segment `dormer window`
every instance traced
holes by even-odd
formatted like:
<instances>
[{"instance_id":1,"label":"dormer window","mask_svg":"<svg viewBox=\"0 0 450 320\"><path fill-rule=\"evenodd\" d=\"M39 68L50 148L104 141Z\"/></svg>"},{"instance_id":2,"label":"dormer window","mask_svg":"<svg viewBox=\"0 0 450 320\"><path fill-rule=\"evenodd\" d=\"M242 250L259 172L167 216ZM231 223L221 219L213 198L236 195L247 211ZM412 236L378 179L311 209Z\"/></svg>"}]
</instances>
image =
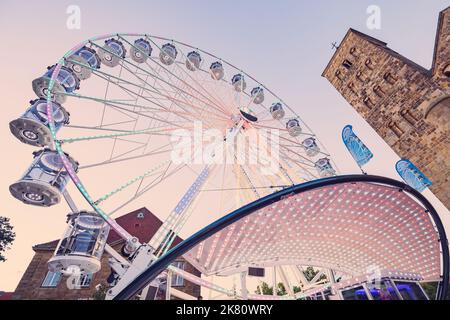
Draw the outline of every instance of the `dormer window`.
<instances>
[{"instance_id":1,"label":"dormer window","mask_svg":"<svg viewBox=\"0 0 450 320\"><path fill-rule=\"evenodd\" d=\"M397 81L397 78L396 77L391 74L393 73L388 72L386 73L385 73L383 77L385 81L392 85Z\"/></svg>"},{"instance_id":2,"label":"dormer window","mask_svg":"<svg viewBox=\"0 0 450 320\"><path fill-rule=\"evenodd\" d=\"M392 121L388 124L389 129L391 129L391 130L397 137L401 137L402 136L404 132L396 122Z\"/></svg>"},{"instance_id":3,"label":"dormer window","mask_svg":"<svg viewBox=\"0 0 450 320\"><path fill-rule=\"evenodd\" d=\"M450 78L450 65L447 65L444 70L444 75L448 78Z\"/></svg>"},{"instance_id":4,"label":"dormer window","mask_svg":"<svg viewBox=\"0 0 450 320\"><path fill-rule=\"evenodd\" d=\"M350 69L352 67L353 63L347 59L345 59L342 64L346 69Z\"/></svg>"},{"instance_id":5,"label":"dormer window","mask_svg":"<svg viewBox=\"0 0 450 320\"><path fill-rule=\"evenodd\" d=\"M400 111L400 115L410 124L413 125L419 120L417 116L412 113L411 110L407 109L404 109Z\"/></svg>"},{"instance_id":6,"label":"dormer window","mask_svg":"<svg viewBox=\"0 0 450 320\"><path fill-rule=\"evenodd\" d=\"M358 49L357 51L356 47L352 47L349 52L350 54L356 57L358 56Z\"/></svg>"},{"instance_id":7,"label":"dormer window","mask_svg":"<svg viewBox=\"0 0 450 320\"><path fill-rule=\"evenodd\" d=\"M367 59L366 59L365 63L366 67L370 69L371 70L373 70L374 66L374 65L371 59L369 58Z\"/></svg>"},{"instance_id":8,"label":"dormer window","mask_svg":"<svg viewBox=\"0 0 450 320\"><path fill-rule=\"evenodd\" d=\"M381 87L381 86L378 85L374 87L373 90L376 95L380 97L383 97L385 93Z\"/></svg>"},{"instance_id":9,"label":"dormer window","mask_svg":"<svg viewBox=\"0 0 450 320\"><path fill-rule=\"evenodd\" d=\"M374 106L374 104L370 97L366 97L363 99L363 103L370 109L372 109Z\"/></svg>"}]
</instances>

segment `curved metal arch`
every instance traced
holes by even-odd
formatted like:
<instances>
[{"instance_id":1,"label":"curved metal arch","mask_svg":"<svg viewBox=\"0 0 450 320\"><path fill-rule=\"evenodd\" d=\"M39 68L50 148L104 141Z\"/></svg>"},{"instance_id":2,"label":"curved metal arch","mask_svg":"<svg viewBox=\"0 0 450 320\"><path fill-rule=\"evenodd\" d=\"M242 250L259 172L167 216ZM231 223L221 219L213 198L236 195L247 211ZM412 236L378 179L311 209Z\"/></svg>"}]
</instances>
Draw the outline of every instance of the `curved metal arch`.
<instances>
[{"instance_id":1,"label":"curved metal arch","mask_svg":"<svg viewBox=\"0 0 450 320\"><path fill-rule=\"evenodd\" d=\"M441 284L438 289L437 296L437 300L444 300L448 292L449 280L449 259L450 261L448 242L444 227L438 213L428 200L419 192L405 184L399 181L385 177L368 175L345 175L343 176L331 177L307 182L302 184L291 187L265 197L238 209L226 216L214 222L193 235L172 249L155 262L135 279L114 298L114 300L123 300L130 299L140 291L162 272L176 259L204 240L237 221L253 213L258 210L274 203L287 196L296 194L322 187L334 185L342 183L361 182L377 183L398 188L403 191L408 193L421 203L433 219L438 232L441 245L442 265L442 277Z\"/></svg>"}]
</instances>

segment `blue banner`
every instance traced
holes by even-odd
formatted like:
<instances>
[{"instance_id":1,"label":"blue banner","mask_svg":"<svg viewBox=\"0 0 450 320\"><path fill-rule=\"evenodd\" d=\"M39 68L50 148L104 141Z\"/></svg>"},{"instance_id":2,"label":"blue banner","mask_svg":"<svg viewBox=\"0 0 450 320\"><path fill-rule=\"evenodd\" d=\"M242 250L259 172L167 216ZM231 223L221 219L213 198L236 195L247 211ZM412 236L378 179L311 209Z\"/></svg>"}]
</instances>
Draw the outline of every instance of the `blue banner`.
<instances>
[{"instance_id":1,"label":"blue banner","mask_svg":"<svg viewBox=\"0 0 450 320\"><path fill-rule=\"evenodd\" d=\"M352 125L347 125L342 132L342 138L345 145L354 159L360 167L366 164L373 158L373 154L357 136L353 131Z\"/></svg>"},{"instance_id":2,"label":"blue banner","mask_svg":"<svg viewBox=\"0 0 450 320\"><path fill-rule=\"evenodd\" d=\"M427 188L433 184L410 160L400 160L396 165L396 169L398 173L407 184L413 188L420 192L424 191Z\"/></svg>"}]
</instances>

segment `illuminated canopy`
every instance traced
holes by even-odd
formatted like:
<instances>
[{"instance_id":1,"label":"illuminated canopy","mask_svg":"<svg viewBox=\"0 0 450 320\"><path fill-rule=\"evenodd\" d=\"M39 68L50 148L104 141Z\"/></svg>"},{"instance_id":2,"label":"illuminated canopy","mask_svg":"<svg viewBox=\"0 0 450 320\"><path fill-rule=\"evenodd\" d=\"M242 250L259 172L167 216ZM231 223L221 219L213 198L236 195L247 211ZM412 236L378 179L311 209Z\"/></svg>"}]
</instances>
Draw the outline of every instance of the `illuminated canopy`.
<instances>
[{"instance_id":1,"label":"illuminated canopy","mask_svg":"<svg viewBox=\"0 0 450 320\"><path fill-rule=\"evenodd\" d=\"M367 273L371 269L376 268L421 275L425 280L440 280L440 246L438 234L430 216L423 207L406 193L394 187L366 182L348 183L326 186L290 196L259 210L232 224L196 246L184 256L205 275L218 274L230 274L244 270L249 266L265 267L276 265L298 265L324 267L336 270L355 276Z\"/></svg>"},{"instance_id":2,"label":"illuminated canopy","mask_svg":"<svg viewBox=\"0 0 450 320\"><path fill-rule=\"evenodd\" d=\"M351 276L363 275L375 268L426 280L442 281L439 296L446 294L448 283L448 249L446 235L438 214L428 201L418 192L401 182L382 177L353 175L328 178L305 183L265 197L234 212L210 225L180 244L157 261L127 287L117 298L127 298L153 279L181 254L206 275L216 274L223 275L244 271L248 266L299 265L323 267L341 271Z\"/></svg>"}]
</instances>

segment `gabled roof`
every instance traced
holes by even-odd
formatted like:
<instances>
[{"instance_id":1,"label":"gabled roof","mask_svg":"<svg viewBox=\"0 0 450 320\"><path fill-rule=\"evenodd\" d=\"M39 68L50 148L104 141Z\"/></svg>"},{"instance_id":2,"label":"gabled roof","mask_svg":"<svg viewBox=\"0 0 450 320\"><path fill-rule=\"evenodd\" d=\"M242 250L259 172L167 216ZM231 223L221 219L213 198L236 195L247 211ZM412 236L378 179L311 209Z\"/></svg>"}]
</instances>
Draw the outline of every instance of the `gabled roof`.
<instances>
[{"instance_id":1,"label":"gabled roof","mask_svg":"<svg viewBox=\"0 0 450 320\"><path fill-rule=\"evenodd\" d=\"M121 226L129 233L139 239L141 243L146 243L150 241L153 236L162 225L162 221L146 208L144 207L117 218L116 222ZM59 242L60 239L33 246L33 251L54 251ZM123 241L121 237L113 230L111 230L108 239L108 245L114 245ZM174 241L174 245L182 241L178 236Z\"/></svg>"},{"instance_id":2,"label":"gabled roof","mask_svg":"<svg viewBox=\"0 0 450 320\"><path fill-rule=\"evenodd\" d=\"M433 60L432 65L432 71L434 75L434 70L435 70L438 51L439 39L440 39L443 28L443 23L445 15L446 14L450 11L450 6L445 9L441 11L439 15L437 28L436 35L434 50Z\"/></svg>"},{"instance_id":3,"label":"gabled roof","mask_svg":"<svg viewBox=\"0 0 450 320\"><path fill-rule=\"evenodd\" d=\"M420 65L402 55L388 47L387 43L356 30L352 28L350 28L341 42L341 44L345 42L349 36L349 35L354 34L359 37L387 51L393 56L394 56L411 66L422 72L422 73L429 74L429 70L426 69ZM339 46L335 51L332 57L323 72L321 77L325 77L325 74L337 56L341 46Z\"/></svg>"}]
</instances>

